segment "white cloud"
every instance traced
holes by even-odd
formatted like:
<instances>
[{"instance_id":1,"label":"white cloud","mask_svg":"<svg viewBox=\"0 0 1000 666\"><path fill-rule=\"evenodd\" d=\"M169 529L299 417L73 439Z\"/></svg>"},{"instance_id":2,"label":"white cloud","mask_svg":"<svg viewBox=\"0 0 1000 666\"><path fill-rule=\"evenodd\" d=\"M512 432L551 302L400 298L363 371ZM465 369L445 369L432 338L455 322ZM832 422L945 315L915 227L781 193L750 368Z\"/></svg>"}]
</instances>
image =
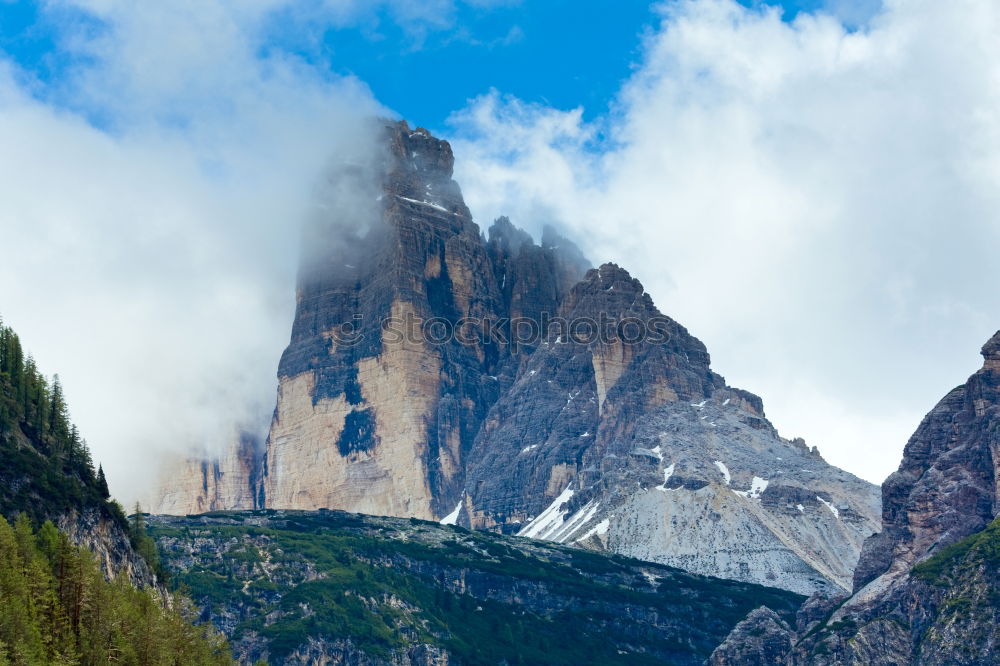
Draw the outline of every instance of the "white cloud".
<instances>
[{"instance_id":1,"label":"white cloud","mask_svg":"<svg viewBox=\"0 0 1000 666\"><path fill-rule=\"evenodd\" d=\"M734 384L762 394L770 416L785 435L803 435L833 462L876 482L897 466L904 442L933 403L979 366L978 348L1000 325L1000 263L994 258L1000 234L1000 156L1000 7L990 0L939 3L923 0L893 0L861 30L850 32L833 16L803 14L790 25L774 10L750 10L728 0L701 0L664 3L662 25L646 42L643 61L623 88L612 113L589 125L579 112L532 106L492 93L455 117L458 178L479 221L504 213L532 229L552 220L570 229L594 261L616 260L642 279L662 310L685 324L709 346L716 368Z\"/></svg>"},{"instance_id":2,"label":"white cloud","mask_svg":"<svg viewBox=\"0 0 1000 666\"><path fill-rule=\"evenodd\" d=\"M241 4L239 10L212 4L89 2L103 23L101 30L63 35L80 62L55 89L28 81L11 63L0 61L0 217L5 259L0 261L1 315L18 331L46 373L60 372L74 418L107 472L115 495L131 500L149 487L159 451L224 446L240 421L266 427L273 405L278 357L287 341L292 311L299 228L324 165L351 152L372 150L364 118L381 110L358 81L321 76L301 62L282 56L259 58L259 20L271 3Z\"/></svg>"}]
</instances>

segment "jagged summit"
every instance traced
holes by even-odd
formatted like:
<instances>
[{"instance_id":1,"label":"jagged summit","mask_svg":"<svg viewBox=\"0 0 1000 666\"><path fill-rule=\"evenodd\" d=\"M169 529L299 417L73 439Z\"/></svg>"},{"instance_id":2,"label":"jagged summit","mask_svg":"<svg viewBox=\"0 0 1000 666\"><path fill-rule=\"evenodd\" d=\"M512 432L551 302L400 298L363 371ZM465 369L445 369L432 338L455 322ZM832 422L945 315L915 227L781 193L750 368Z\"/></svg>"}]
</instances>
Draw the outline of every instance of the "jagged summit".
<instances>
[{"instance_id":1,"label":"jagged summit","mask_svg":"<svg viewBox=\"0 0 1000 666\"><path fill-rule=\"evenodd\" d=\"M1000 331L997 331L993 336L982 348L981 352L987 364L993 367L1000 363Z\"/></svg>"},{"instance_id":2,"label":"jagged summit","mask_svg":"<svg viewBox=\"0 0 1000 666\"><path fill-rule=\"evenodd\" d=\"M628 271L614 263L607 262L595 269L589 270L582 280L581 285L587 285L588 290L594 292L606 292L620 302L628 298L636 299L641 298L640 309L655 310L655 306L639 280L632 277ZM661 314L656 310L657 315Z\"/></svg>"},{"instance_id":3,"label":"jagged summit","mask_svg":"<svg viewBox=\"0 0 1000 666\"><path fill-rule=\"evenodd\" d=\"M862 540L873 530L878 513L875 488L830 466L806 449L781 439L765 417L761 398L730 386L711 369L708 351L686 328L659 311L641 283L613 262L593 269L575 245L548 226L539 242L501 216L483 233L472 219L453 174L454 158L449 144L403 122L386 122L380 129L384 148L372 162L333 171L328 200L306 239L322 249L301 275L291 338L279 364L276 408L264 452L250 461L238 446L218 464L193 462L163 497L159 511L177 513L232 508L340 509L368 514L417 517L626 553L699 572L783 587L805 593L847 588ZM698 538L717 545L698 548Z\"/></svg>"},{"instance_id":4,"label":"jagged summit","mask_svg":"<svg viewBox=\"0 0 1000 666\"><path fill-rule=\"evenodd\" d=\"M558 313L565 322L586 322L577 330L550 327L547 338L520 368L512 386L491 408L469 457L465 497L457 508L459 520L474 527L515 531L522 535L610 550L699 571L784 587L804 593L847 591L861 542L872 530L878 512L877 495L872 485L830 466L800 440L783 440L765 417L760 397L726 385L724 378L712 371L706 347L680 324L660 313L640 282L618 265L607 264L589 271L568 293ZM608 337L594 337L589 326L608 322ZM642 334L631 340L633 326Z\"/></svg>"},{"instance_id":5,"label":"jagged summit","mask_svg":"<svg viewBox=\"0 0 1000 666\"><path fill-rule=\"evenodd\" d=\"M1000 430L1000 376L995 366L1000 338L999 332L982 348L987 365L972 375L965 384L949 392L927 415L907 443L899 469L883 483L882 530L866 540L854 577L853 594L839 599L809 601L800 609L795 629L761 622L764 612L749 616L714 655L711 663L721 666L761 662L816 666L842 664L993 664L1000 652L1000 612L997 605L1000 583L996 561L1000 532L1000 463L997 434ZM747 636L765 637L764 641L746 642Z\"/></svg>"},{"instance_id":6,"label":"jagged summit","mask_svg":"<svg viewBox=\"0 0 1000 666\"><path fill-rule=\"evenodd\" d=\"M867 541L855 577L855 592L862 592L867 585L877 589L890 585L914 564L936 550L984 528L999 513L1000 499L1000 464L996 459L996 434L1000 425L1000 379L993 365L1000 350L999 332L981 348L987 365L971 376L965 384L949 392L924 419L906 445L900 467L883 484L883 531Z\"/></svg>"},{"instance_id":7,"label":"jagged summit","mask_svg":"<svg viewBox=\"0 0 1000 666\"><path fill-rule=\"evenodd\" d=\"M515 257L523 247L531 246L534 242L530 234L512 224L507 216L501 216L495 220L488 230L488 242L503 252Z\"/></svg>"},{"instance_id":8,"label":"jagged summit","mask_svg":"<svg viewBox=\"0 0 1000 666\"><path fill-rule=\"evenodd\" d=\"M443 208L445 212L458 216L464 221L471 221L471 215L463 200L459 186L453 179L454 156L450 144L446 141L435 138L426 129L420 128L411 131L405 120L398 123L387 123L384 128L385 141L389 148L390 162L383 181L383 188L400 203ZM393 205L392 201L388 200L385 205Z\"/></svg>"}]
</instances>

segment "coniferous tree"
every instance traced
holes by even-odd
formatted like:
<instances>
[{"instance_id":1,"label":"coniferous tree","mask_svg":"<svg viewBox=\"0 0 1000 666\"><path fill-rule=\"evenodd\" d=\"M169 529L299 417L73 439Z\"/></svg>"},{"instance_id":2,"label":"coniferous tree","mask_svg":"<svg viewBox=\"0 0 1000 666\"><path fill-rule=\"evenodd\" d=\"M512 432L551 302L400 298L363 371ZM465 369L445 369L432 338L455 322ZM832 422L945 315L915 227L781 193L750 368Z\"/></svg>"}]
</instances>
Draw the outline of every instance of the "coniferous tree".
<instances>
[{"instance_id":1,"label":"coniferous tree","mask_svg":"<svg viewBox=\"0 0 1000 666\"><path fill-rule=\"evenodd\" d=\"M136 502L134 505L134 509L132 517L132 532L136 535L146 535L144 513L140 503Z\"/></svg>"},{"instance_id":2,"label":"coniferous tree","mask_svg":"<svg viewBox=\"0 0 1000 666\"><path fill-rule=\"evenodd\" d=\"M86 666L103 666L110 663L214 666L233 663L225 640L208 625L196 625L193 621L197 613L189 600L177 595L166 604L149 591L133 587L123 575L107 582L90 552L72 545L49 521L34 533L27 518L19 518L13 527L0 515L0 666L11 664L60 664Z\"/></svg>"},{"instance_id":3,"label":"coniferous tree","mask_svg":"<svg viewBox=\"0 0 1000 666\"><path fill-rule=\"evenodd\" d=\"M54 451L61 455L71 454L69 421L68 412L59 375L55 374L53 378L52 388L49 392L48 418L47 431L52 442Z\"/></svg>"},{"instance_id":4,"label":"coniferous tree","mask_svg":"<svg viewBox=\"0 0 1000 666\"><path fill-rule=\"evenodd\" d=\"M110 492L103 468L100 464L98 467L96 483L97 483L97 488L102 498L106 499L110 498Z\"/></svg>"},{"instance_id":5,"label":"coniferous tree","mask_svg":"<svg viewBox=\"0 0 1000 666\"><path fill-rule=\"evenodd\" d=\"M95 508L125 529L129 526L121 509L110 501L105 481L98 485L96 470L87 444L69 417L69 411L61 379L56 375L49 381L39 371L34 359L24 351L17 335L0 320L0 456L5 466L0 472L0 478L9 474L10 478L29 479L29 483L5 490L0 485L0 512L10 517L23 510L39 521L64 513L68 509L82 510Z\"/></svg>"},{"instance_id":6,"label":"coniferous tree","mask_svg":"<svg viewBox=\"0 0 1000 666\"><path fill-rule=\"evenodd\" d=\"M155 542L146 531L145 518L141 505L136 501L130 525L130 535L132 544L137 553L146 561L161 580L166 580L167 572L161 567Z\"/></svg>"}]
</instances>

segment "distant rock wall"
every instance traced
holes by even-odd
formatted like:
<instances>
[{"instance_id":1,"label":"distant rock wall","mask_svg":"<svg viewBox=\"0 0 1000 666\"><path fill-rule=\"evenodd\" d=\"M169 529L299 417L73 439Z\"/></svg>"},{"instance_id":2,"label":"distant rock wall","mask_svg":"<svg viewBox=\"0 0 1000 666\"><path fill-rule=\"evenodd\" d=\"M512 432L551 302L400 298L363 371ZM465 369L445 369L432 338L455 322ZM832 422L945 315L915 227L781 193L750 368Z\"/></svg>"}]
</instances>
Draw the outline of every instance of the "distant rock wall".
<instances>
[{"instance_id":1,"label":"distant rock wall","mask_svg":"<svg viewBox=\"0 0 1000 666\"><path fill-rule=\"evenodd\" d=\"M253 508L263 505L260 482L263 469L262 449L260 444L251 434L242 434L234 445L224 449L221 458L177 458L167 460L161 473L159 487L154 490L153 496L140 504L156 513L175 515L197 514L231 508Z\"/></svg>"}]
</instances>

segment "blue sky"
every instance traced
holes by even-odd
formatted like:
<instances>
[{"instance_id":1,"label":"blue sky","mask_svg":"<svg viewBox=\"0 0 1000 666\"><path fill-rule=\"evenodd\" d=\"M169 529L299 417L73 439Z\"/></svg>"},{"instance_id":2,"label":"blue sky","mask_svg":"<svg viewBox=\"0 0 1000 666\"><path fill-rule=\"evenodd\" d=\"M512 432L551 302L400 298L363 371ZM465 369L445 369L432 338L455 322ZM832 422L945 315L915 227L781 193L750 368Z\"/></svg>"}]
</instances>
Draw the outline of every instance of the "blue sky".
<instances>
[{"instance_id":1,"label":"blue sky","mask_svg":"<svg viewBox=\"0 0 1000 666\"><path fill-rule=\"evenodd\" d=\"M467 105L467 101L495 89L524 101L561 109L583 108L587 120L606 113L620 86L640 62L643 36L655 30L660 20L653 5L645 0L624 0L610 4L604 0L481 0L472 3L460 2L439 13L402 16L392 3L314 33L286 13L273 16L261 55L284 51L334 74L355 76L370 87L376 99L412 122L436 129L445 128L449 115ZM45 85L59 84L81 57L66 46L79 32L100 33L102 23L80 10L28 0L0 0L0 49L26 73L43 84L37 94L46 95ZM781 3L785 20L791 20L801 11L813 11L829 6L842 13L844 7L871 7L874 0L787 0ZM747 6L766 4L756 0L741 0Z\"/></svg>"}]
</instances>

